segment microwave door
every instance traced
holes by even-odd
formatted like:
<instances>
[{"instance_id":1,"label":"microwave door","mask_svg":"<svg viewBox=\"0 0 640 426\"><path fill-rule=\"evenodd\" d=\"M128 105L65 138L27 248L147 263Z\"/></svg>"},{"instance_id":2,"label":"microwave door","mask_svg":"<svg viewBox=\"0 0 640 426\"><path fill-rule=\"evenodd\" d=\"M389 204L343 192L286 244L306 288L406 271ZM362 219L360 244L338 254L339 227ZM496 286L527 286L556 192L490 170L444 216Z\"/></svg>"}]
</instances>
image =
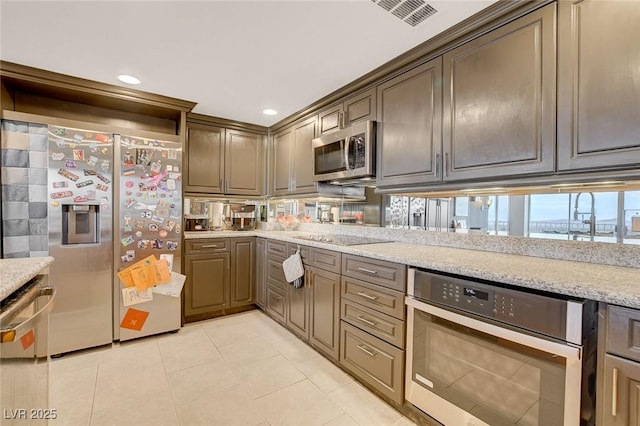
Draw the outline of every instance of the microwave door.
<instances>
[{"instance_id":1,"label":"microwave door","mask_svg":"<svg viewBox=\"0 0 640 426\"><path fill-rule=\"evenodd\" d=\"M349 149L350 141L351 137L347 137L345 139L344 153L344 157L345 171L349 172L350 168L350 153Z\"/></svg>"}]
</instances>

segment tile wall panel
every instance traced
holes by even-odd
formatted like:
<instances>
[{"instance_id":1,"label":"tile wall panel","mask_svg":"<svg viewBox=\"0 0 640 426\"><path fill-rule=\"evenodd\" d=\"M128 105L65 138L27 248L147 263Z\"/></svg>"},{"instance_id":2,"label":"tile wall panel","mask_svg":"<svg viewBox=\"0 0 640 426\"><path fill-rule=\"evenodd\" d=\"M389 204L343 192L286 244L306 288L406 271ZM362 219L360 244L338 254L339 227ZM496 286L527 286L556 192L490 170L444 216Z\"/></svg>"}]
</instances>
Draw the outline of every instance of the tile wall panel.
<instances>
[{"instance_id":1,"label":"tile wall panel","mask_svg":"<svg viewBox=\"0 0 640 426\"><path fill-rule=\"evenodd\" d=\"M2 149L1 162L2 204L2 257L7 258L32 257L46 256L48 252L47 185L48 149L48 127L40 124L1 120L1 145Z\"/></svg>"}]
</instances>

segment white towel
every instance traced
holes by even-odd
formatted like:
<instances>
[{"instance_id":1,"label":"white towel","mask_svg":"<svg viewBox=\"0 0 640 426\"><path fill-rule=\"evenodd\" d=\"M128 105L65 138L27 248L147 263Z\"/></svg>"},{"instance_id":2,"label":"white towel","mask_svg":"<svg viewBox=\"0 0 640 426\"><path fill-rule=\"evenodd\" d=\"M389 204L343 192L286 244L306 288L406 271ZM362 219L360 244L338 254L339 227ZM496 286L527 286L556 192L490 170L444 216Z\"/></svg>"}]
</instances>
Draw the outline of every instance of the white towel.
<instances>
[{"instance_id":1,"label":"white towel","mask_svg":"<svg viewBox=\"0 0 640 426\"><path fill-rule=\"evenodd\" d=\"M282 265L287 282L291 283L300 278L304 275L304 269L299 251L295 253L284 261Z\"/></svg>"}]
</instances>

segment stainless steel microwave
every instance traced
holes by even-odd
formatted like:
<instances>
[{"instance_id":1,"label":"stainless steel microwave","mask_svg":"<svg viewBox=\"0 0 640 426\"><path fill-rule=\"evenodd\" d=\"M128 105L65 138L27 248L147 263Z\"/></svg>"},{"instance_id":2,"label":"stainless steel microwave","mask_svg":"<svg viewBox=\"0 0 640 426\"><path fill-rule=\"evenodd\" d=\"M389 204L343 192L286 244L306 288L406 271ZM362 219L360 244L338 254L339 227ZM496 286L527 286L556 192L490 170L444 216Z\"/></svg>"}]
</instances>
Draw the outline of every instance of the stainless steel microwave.
<instances>
[{"instance_id":1,"label":"stainless steel microwave","mask_svg":"<svg viewBox=\"0 0 640 426\"><path fill-rule=\"evenodd\" d=\"M313 157L313 173L314 181L337 181L354 179L371 178L375 177L375 159L376 155L375 142L375 121L365 121L353 124L343 129L318 137L312 141Z\"/></svg>"}]
</instances>

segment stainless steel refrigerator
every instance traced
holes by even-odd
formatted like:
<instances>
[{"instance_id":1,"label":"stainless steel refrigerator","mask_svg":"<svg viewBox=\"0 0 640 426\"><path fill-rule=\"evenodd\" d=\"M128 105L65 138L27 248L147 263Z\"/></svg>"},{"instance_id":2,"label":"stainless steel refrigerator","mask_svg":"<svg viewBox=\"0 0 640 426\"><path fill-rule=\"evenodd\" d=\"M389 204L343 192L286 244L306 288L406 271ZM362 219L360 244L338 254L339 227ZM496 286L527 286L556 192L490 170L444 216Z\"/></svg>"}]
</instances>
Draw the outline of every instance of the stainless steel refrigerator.
<instances>
[{"instance_id":1,"label":"stainless steel refrigerator","mask_svg":"<svg viewBox=\"0 0 640 426\"><path fill-rule=\"evenodd\" d=\"M111 322L112 315L113 237L112 233L113 163L114 136L108 133L49 126L48 169L47 189L49 229L49 254L56 259L50 267L50 281L57 289L56 301L50 317L50 354L57 354L110 343L114 337Z\"/></svg>"},{"instance_id":2,"label":"stainless steel refrigerator","mask_svg":"<svg viewBox=\"0 0 640 426\"><path fill-rule=\"evenodd\" d=\"M119 190L115 224L116 234L114 249L116 265L114 279L114 338L121 341L179 329L181 325L181 298L156 292L160 286L152 289L152 300L125 307L122 292L123 286L118 277L117 272L151 255L157 258L167 258L174 272L180 272L182 244L182 144L175 142L161 141L125 135L116 135L116 166L119 172L116 178L116 186Z\"/></svg>"}]
</instances>

